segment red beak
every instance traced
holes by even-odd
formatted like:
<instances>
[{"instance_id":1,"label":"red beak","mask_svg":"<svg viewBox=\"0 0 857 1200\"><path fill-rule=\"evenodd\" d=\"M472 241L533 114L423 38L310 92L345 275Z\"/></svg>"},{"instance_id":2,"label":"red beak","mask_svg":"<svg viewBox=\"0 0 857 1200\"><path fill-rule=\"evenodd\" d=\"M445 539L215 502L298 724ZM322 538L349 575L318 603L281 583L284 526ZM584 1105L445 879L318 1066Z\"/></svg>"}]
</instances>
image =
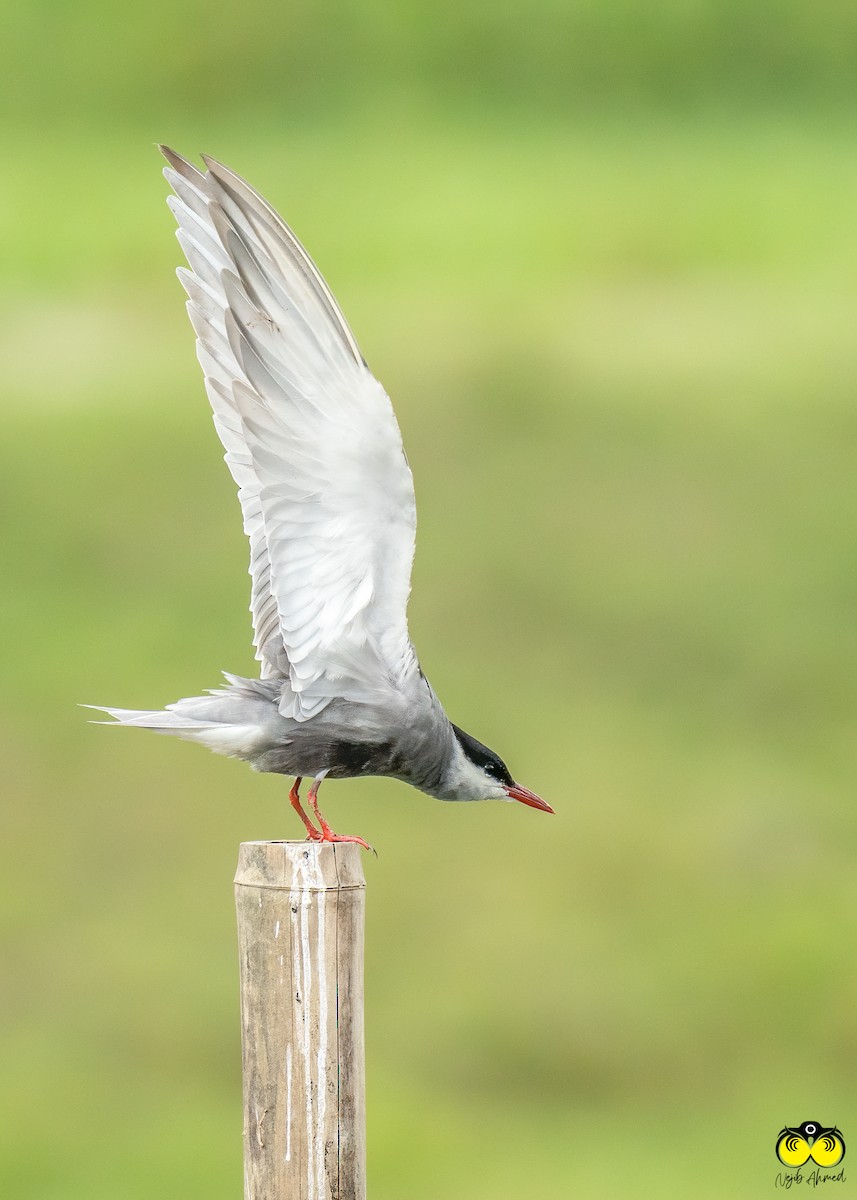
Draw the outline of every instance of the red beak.
<instances>
[{"instance_id":1,"label":"red beak","mask_svg":"<svg viewBox=\"0 0 857 1200\"><path fill-rule=\"evenodd\" d=\"M516 784L511 787L504 788L508 797L524 804L548 813L554 813L554 811L547 803L534 793L525 787Z\"/></svg>"}]
</instances>

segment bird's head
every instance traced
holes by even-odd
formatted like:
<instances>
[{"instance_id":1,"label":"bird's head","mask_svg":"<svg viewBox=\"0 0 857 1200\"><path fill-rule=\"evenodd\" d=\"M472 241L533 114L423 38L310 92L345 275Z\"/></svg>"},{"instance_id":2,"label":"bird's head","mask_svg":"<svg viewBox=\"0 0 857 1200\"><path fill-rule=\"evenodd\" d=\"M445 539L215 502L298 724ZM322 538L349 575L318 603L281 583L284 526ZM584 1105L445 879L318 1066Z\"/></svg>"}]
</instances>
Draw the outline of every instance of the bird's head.
<instances>
[{"instance_id":1,"label":"bird's head","mask_svg":"<svg viewBox=\"0 0 857 1200\"><path fill-rule=\"evenodd\" d=\"M490 749L453 724L452 729L454 735L450 760L442 784L441 799L462 801L496 799L517 801L546 812L553 813L553 809L533 792L515 782L502 759Z\"/></svg>"}]
</instances>

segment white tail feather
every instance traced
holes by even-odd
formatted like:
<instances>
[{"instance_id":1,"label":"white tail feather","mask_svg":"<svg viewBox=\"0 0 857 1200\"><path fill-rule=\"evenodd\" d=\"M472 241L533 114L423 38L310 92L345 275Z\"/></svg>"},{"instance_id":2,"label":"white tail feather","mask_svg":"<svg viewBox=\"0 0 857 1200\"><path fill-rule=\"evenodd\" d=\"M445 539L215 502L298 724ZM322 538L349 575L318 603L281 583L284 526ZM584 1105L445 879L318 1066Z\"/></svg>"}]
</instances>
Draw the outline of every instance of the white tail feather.
<instances>
[{"instance_id":1,"label":"white tail feather","mask_svg":"<svg viewBox=\"0 0 857 1200\"><path fill-rule=\"evenodd\" d=\"M203 744L215 752L234 757L249 758L271 738L271 725L281 720L276 708L277 697L272 685L228 675L228 686L201 697L183 699L169 705L163 710L135 710L103 706L82 705L107 714L114 720L95 723L143 728Z\"/></svg>"}]
</instances>

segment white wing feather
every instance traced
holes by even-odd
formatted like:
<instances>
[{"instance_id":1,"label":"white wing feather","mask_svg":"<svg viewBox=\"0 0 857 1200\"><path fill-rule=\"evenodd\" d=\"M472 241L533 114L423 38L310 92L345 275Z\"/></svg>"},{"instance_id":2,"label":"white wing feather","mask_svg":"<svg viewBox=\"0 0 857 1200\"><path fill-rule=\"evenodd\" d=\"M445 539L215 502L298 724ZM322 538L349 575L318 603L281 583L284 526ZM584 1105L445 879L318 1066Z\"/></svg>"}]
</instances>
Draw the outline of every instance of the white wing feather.
<instances>
[{"instance_id":1,"label":"white wing feather","mask_svg":"<svg viewBox=\"0 0 857 1200\"><path fill-rule=\"evenodd\" d=\"M365 364L332 294L296 238L267 203L240 178L208 157L204 174L172 151L162 148L171 165L164 172L175 193L169 202L191 271L179 270L217 429L237 488L250 545L251 603L255 645L262 676L286 679L280 708L285 716L308 720L334 699L373 700L397 688L417 662L408 636L406 611L416 528L413 483L390 400Z\"/></svg>"}]
</instances>

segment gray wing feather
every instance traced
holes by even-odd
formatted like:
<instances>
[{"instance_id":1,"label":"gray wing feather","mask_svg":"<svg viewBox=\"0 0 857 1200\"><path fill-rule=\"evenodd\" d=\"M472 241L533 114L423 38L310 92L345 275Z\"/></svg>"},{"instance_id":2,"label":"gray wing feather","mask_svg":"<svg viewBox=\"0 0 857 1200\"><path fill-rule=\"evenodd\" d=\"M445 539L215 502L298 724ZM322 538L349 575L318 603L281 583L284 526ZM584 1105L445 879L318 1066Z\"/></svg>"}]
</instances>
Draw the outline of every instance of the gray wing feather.
<instances>
[{"instance_id":1,"label":"gray wing feather","mask_svg":"<svg viewBox=\"0 0 857 1200\"><path fill-rule=\"evenodd\" d=\"M205 158L205 174L171 150L162 148L170 165L164 172L175 193L169 200L191 271L179 270L217 429L237 486L250 547L254 641L263 677L286 678L280 711L298 720L309 719L339 695L357 701L397 689L416 662L407 632L406 611L415 529L413 486L390 401L369 372L334 297L302 246L274 211L250 186L216 160Z\"/></svg>"}]
</instances>

